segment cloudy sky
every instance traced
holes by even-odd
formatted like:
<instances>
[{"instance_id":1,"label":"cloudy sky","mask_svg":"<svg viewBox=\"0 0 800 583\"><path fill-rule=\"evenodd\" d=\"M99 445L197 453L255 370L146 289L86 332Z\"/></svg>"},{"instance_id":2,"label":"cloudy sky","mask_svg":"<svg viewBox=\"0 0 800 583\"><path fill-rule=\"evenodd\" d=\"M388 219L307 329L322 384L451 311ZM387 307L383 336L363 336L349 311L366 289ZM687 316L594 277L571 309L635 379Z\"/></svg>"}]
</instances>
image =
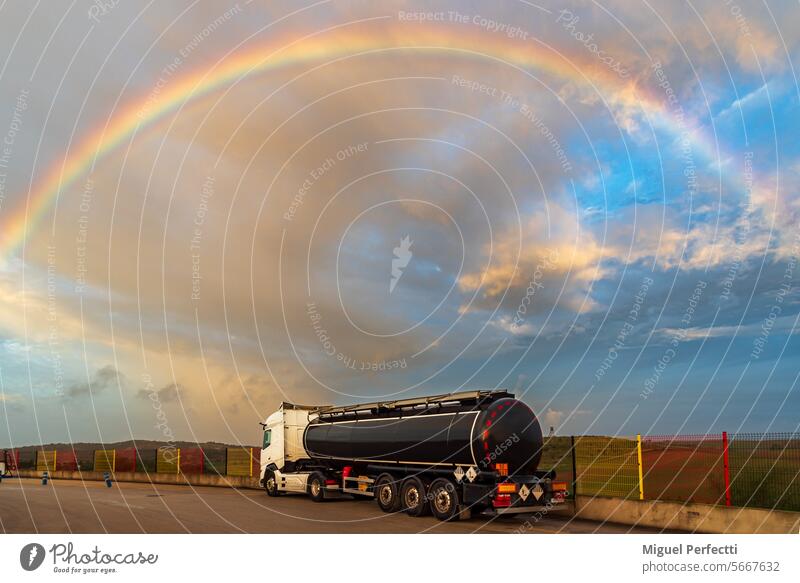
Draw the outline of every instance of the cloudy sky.
<instances>
[{"instance_id":1,"label":"cloudy sky","mask_svg":"<svg viewBox=\"0 0 800 583\"><path fill-rule=\"evenodd\" d=\"M283 400L309 404L343 403L484 388L512 389L561 434L703 433L707 431L793 431L799 422L800 187L800 8L796 2L528 2L194 1L162 3L76 1L55 3L11 1L0 6L0 435L1 445L138 438L215 440L258 443L258 423Z\"/></svg>"}]
</instances>

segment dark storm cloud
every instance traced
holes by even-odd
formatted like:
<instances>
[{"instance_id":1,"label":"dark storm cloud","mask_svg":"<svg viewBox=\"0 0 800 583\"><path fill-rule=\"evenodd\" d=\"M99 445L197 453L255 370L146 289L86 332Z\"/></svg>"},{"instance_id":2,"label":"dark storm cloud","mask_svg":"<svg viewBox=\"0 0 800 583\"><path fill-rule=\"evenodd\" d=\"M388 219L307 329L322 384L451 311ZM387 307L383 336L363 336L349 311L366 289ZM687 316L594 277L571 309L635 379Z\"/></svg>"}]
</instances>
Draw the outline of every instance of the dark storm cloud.
<instances>
[{"instance_id":1,"label":"dark storm cloud","mask_svg":"<svg viewBox=\"0 0 800 583\"><path fill-rule=\"evenodd\" d=\"M125 376L111 365L108 365L96 370L89 382L81 383L75 383L67 387L64 391L65 397L69 399L76 399L90 396L94 397L107 390L125 384Z\"/></svg>"},{"instance_id":2,"label":"dark storm cloud","mask_svg":"<svg viewBox=\"0 0 800 583\"><path fill-rule=\"evenodd\" d=\"M161 403L167 403L176 402L183 393L185 389L180 383L170 383L159 388L150 390L146 389L141 389L137 392L136 396L141 399L151 399L156 400Z\"/></svg>"}]
</instances>

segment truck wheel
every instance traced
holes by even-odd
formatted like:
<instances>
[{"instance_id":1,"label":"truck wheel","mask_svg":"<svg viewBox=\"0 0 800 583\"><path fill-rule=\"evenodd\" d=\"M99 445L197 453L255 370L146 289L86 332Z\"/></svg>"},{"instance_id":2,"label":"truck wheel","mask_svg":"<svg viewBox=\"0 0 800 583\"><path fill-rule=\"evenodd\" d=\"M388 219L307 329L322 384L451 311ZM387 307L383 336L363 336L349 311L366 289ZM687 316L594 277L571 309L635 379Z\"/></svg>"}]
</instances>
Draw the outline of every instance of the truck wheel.
<instances>
[{"instance_id":1,"label":"truck wheel","mask_svg":"<svg viewBox=\"0 0 800 583\"><path fill-rule=\"evenodd\" d=\"M326 499L324 498L325 482L325 476L319 472L314 472L309 476L307 484L307 489L309 497L315 502L322 502Z\"/></svg>"},{"instance_id":2,"label":"truck wheel","mask_svg":"<svg viewBox=\"0 0 800 583\"><path fill-rule=\"evenodd\" d=\"M278 489L277 483L274 472L267 470L265 473L264 482L263 482L265 490L268 496L273 497L278 497L281 493Z\"/></svg>"},{"instance_id":3,"label":"truck wheel","mask_svg":"<svg viewBox=\"0 0 800 583\"><path fill-rule=\"evenodd\" d=\"M458 515L459 499L457 490L455 486L451 481L444 478L437 478L431 485L429 490L430 504L430 509L433 515L438 519L442 521L448 521L452 520Z\"/></svg>"},{"instance_id":4,"label":"truck wheel","mask_svg":"<svg viewBox=\"0 0 800 583\"><path fill-rule=\"evenodd\" d=\"M402 483L401 490L401 496L402 506L408 515L414 517L420 517L428 514L430 509L427 498L427 490L424 483L419 477L407 477Z\"/></svg>"},{"instance_id":5,"label":"truck wheel","mask_svg":"<svg viewBox=\"0 0 800 583\"><path fill-rule=\"evenodd\" d=\"M374 484L374 497L382 511L388 513L393 513L399 511L401 504L401 498L399 494L397 482L393 476L387 473L378 476Z\"/></svg>"}]
</instances>

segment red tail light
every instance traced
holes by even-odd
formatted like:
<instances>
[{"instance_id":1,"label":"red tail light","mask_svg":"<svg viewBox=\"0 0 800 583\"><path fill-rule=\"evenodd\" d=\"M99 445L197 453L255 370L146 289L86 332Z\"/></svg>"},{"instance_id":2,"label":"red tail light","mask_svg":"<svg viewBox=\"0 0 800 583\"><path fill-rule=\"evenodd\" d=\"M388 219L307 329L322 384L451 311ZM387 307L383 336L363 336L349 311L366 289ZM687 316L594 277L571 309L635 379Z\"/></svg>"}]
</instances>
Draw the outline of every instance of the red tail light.
<instances>
[{"instance_id":1,"label":"red tail light","mask_svg":"<svg viewBox=\"0 0 800 583\"><path fill-rule=\"evenodd\" d=\"M553 500L557 503L564 502L567 496L568 491L566 482L552 482Z\"/></svg>"},{"instance_id":2,"label":"red tail light","mask_svg":"<svg viewBox=\"0 0 800 583\"><path fill-rule=\"evenodd\" d=\"M508 464L506 463L495 463L494 466L495 471L501 476L508 476Z\"/></svg>"},{"instance_id":3,"label":"red tail light","mask_svg":"<svg viewBox=\"0 0 800 583\"><path fill-rule=\"evenodd\" d=\"M342 474L344 478L345 478L349 477L352 471L352 466L344 466Z\"/></svg>"},{"instance_id":4,"label":"red tail light","mask_svg":"<svg viewBox=\"0 0 800 583\"><path fill-rule=\"evenodd\" d=\"M325 482L326 485L336 485L337 483L338 482L334 479L326 479Z\"/></svg>"},{"instance_id":5,"label":"red tail light","mask_svg":"<svg viewBox=\"0 0 800 583\"><path fill-rule=\"evenodd\" d=\"M517 485L514 483L506 482L498 485L497 489L498 493L502 494L506 494L515 493L517 490Z\"/></svg>"},{"instance_id":6,"label":"red tail light","mask_svg":"<svg viewBox=\"0 0 800 583\"><path fill-rule=\"evenodd\" d=\"M511 504L511 494L499 494L492 500L492 505L496 508L509 507Z\"/></svg>"}]
</instances>

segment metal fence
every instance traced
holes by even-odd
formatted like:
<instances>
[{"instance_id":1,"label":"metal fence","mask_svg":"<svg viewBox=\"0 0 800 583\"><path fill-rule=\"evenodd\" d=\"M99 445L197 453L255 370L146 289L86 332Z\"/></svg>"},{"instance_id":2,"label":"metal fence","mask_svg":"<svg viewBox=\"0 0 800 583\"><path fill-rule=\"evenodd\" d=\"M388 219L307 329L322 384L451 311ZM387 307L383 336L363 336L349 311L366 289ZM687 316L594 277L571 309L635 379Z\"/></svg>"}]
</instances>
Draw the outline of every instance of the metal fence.
<instances>
[{"instance_id":1,"label":"metal fence","mask_svg":"<svg viewBox=\"0 0 800 583\"><path fill-rule=\"evenodd\" d=\"M639 452L637 440L628 438L583 436L575 438L575 451L577 475L575 493L624 498L640 498L640 484L638 456Z\"/></svg>"},{"instance_id":2,"label":"metal fence","mask_svg":"<svg viewBox=\"0 0 800 583\"><path fill-rule=\"evenodd\" d=\"M557 479L571 484L570 494L727 505L800 511L800 433L744 434L722 434L620 437L596 436L549 437L544 441L540 469L556 471ZM3 455L9 470L21 469L83 471L173 473L193 474L200 473L248 477L260 474L260 449L255 447L219 448L214 449L165 447L160 449L48 450L4 450Z\"/></svg>"},{"instance_id":3,"label":"metal fence","mask_svg":"<svg viewBox=\"0 0 800 583\"><path fill-rule=\"evenodd\" d=\"M727 451L728 455L730 500L732 505L762 507L796 511L800 509L800 435L787 433L760 434L742 433L730 436Z\"/></svg>"},{"instance_id":4,"label":"metal fence","mask_svg":"<svg viewBox=\"0 0 800 583\"><path fill-rule=\"evenodd\" d=\"M114 471L119 472L135 472L137 469L137 450L134 448L126 448L124 449L116 449L114 458Z\"/></svg>"},{"instance_id":5,"label":"metal fence","mask_svg":"<svg viewBox=\"0 0 800 583\"><path fill-rule=\"evenodd\" d=\"M204 467L204 459L203 450L200 448L178 448L178 454L179 472L186 474L196 474L203 473Z\"/></svg>"},{"instance_id":6,"label":"metal fence","mask_svg":"<svg viewBox=\"0 0 800 583\"><path fill-rule=\"evenodd\" d=\"M61 471L75 471L78 467L77 457L75 451L64 451L60 452L57 452L57 456L55 462L55 469Z\"/></svg>"},{"instance_id":7,"label":"metal fence","mask_svg":"<svg viewBox=\"0 0 800 583\"><path fill-rule=\"evenodd\" d=\"M116 450L112 449L110 450L96 450L94 453L94 460L93 467L94 471L103 472L116 472Z\"/></svg>"},{"instance_id":8,"label":"metal fence","mask_svg":"<svg viewBox=\"0 0 800 583\"><path fill-rule=\"evenodd\" d=\"M54 471L57 457L57 451L53 450L43 450L41 451L37 451L36 460L36 471Z\"/></svg>"},{"instance_id":9,"label":"metal fence","mask_svg":"<svg viewBox=\"0 0 800 583\"><path fill-rule=\"evenodd\" d=\"M5 460L7 469L13 473L20 469L34 469L38 471L91 471L116 473L129 472L200 474L204 473L245 477L258 476L260 472L260 449L256 447L218 448L206 450L200 447L164 447L157 449L140 449L132 447L128 448L93 450L32 450L0 450L1 459Z\"/></svg>"},{"instance_id":10,"label":"metal fence","mask_svg":"<svg viewBox=\"0 0 800 583\"><path fill-rule=\"evenodd\" d=\"M156 473L169 473L174 474L178 473L180 466L180 448L166 447L157 449L156 458Z\"/></svg>"},{"instance_id":11,"label":"metal fence","mask_svg":"<svg viewBox=\"0 0 800 583\"><path fill-rule=\"evenodd\" d=\"M709 435L647 436L642 438L643 478L643 489L648 499L716 504L725 503L726 495L723 435Z\"/></svg>"},{"instance_id":12,"label":"metal fence","mask_svg":"<svg viewBox=\"0 0 800 583\"><path fill-rule=\"evenodd\" d=\"M607 496L631 499L676 501L800 511L800 435L783 433L729 435L724 432L720 434L619 437L590 436L570 437L551 437L545 440L540 468L555 470L557 479L571 483L571 495Z\"/></svg>"},{"instance_id":13,"label":"metal fence","mask_svg":"<svg viewBox=\"0 0 800 583\"><path fill-rule=\"evenodd\" d=\"M238 449L228 449L225 470L227 475L236 476L251 476L260 474L260 465L256 455L259 450L252 448L240 448Z\"/></svg>"}]
</instances>

